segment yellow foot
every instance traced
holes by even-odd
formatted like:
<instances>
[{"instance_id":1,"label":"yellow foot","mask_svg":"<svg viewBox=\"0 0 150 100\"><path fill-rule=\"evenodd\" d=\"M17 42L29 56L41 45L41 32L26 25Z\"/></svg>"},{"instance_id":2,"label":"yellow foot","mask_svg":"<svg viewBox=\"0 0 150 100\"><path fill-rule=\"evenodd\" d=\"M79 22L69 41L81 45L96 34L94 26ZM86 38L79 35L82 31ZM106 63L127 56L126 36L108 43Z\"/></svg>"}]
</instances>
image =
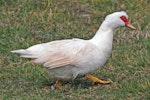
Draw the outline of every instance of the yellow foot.
<instances>
[{"instance_id":1,"label":"yellow foot","mask_svg":"<svg viewBox=\"0 0 150 100\"><path fill-rule=\"evenodd\" d=\"M54 86L55 87L56 87L61 90L63 89L61 84L60 81L57 80Z\"/></svg>"},{"instance_id":2,"label":"yellow foot","mask_svg":"<svg viewBox=\"0 0 150 100\"><path fill-rule=\"evenodd\" d=\"M90 74L86 74L86 76L85 77L91 80L92 80L93 83L97 83L95 82L102 84L108 84L113 82L111 80L105 81L93 76Z\"/></svg>"}]
</instances>

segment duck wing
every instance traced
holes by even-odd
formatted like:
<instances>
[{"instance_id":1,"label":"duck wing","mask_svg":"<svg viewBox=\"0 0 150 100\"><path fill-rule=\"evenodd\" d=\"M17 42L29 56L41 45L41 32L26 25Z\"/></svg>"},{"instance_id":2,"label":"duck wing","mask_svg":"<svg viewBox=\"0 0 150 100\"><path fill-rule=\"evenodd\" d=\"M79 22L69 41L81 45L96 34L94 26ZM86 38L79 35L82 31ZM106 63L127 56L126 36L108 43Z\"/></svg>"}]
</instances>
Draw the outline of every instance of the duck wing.
<instances>
[{"instance_id":1,"label":"duck wing","mask_svg":"<svg viewBox=\"0 0 150 100\"><path fill-rule=\"evenodd\" d=\"M90 54L90 52L93 48L92 49L91 43L87 42L87 40L74 39L70 40L65 40L50 42L46 45L45 49L42 50L46 51L45 53L36 58L32 60L32 62L37 63L43 64L46 67L50 69L54 68L59 67L70 65L74 65L75 63L80 61L81 59L82 58L86 56L87 54L88 56L88 51Z\"/></svg>"}]
</instances>

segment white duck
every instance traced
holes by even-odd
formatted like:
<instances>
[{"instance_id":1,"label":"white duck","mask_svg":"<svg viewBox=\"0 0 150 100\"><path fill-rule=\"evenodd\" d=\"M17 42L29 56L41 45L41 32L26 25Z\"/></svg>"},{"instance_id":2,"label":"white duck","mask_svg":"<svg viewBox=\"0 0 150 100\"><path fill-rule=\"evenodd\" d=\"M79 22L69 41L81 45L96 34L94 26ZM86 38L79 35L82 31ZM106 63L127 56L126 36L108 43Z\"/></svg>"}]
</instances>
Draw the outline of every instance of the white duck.
<instances>
[{"instance_id":1,"label":"white duck","mask_svg":"<svg viewBox=\"0 0 150 100\"><path fill-rule=\"evenodd\" d=\"M85 76L94 82L97 82L103 84L111 83L111 80L105 81L99 79L95 77L90 74L89 73L97 69L101 66L104 65L110 54L112 50L113 34L114 30L118 27L123 26L131 27L129 28L136 29L130 23L128 19L128 15L123 11L119 11L121 12L115 12L106 16L105 20L103 22L93 38L89 40L78 39L74 39L58 40L46 43L38 44L30 47L26 49L22 49L11 51L11 52L20 54L22 56L21 57L34 59L30 62L41 64L43 64L47 71L50 77L57 80L55 86L59 88L59 89L63 89L61 85L60 80L69 80L74 79L81 76Z\"/></svg>"}]
</instances>

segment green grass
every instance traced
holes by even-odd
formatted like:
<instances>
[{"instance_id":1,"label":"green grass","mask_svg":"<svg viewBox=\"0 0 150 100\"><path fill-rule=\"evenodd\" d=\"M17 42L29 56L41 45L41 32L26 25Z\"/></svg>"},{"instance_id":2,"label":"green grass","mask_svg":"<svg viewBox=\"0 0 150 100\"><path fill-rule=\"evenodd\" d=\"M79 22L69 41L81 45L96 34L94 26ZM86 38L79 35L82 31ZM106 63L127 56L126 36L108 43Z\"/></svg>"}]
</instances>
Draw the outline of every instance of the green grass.
<instances>
[{"instance_id":1,"label":"green grass","mask_svg":"<svg viewBox=\"0 0 150 100\"><path fill-rule=\"evenodd\" d=\"M150 11L149 7L150 3L149 0L118 0L118 4L115 4L113 0L52 0L1 0L0 3L0 71L0 99L6 100L10 99L15 100L13 99L22 100L22 99L29 100L53 100L58 99L71 100L69 99L77 100L81 99L116 100L146 100L150 99L150 22ZM100 78L106 79L110 79L114 81L114 83L107 85L93 85L90 81L85 78L75 79L71 84L64 82L63 85L66 91L62 92L57 89L52 91L51 86L55 81L49 78L43 67L39 65L34 64L25 64L29 59L20 58L18 55L10 53L10 51L15 49L26 48L32 45L39 43L60 39L73 38L77 38L90 39L94 34L97 30L100 24L103 20L106 15L112 12L123 10L127 11L131 22L137 29L133 31L133 30L126 28L121 28L116 30L113 45L113 51L111 56L105 65L98 70L92 73L94 75Z\"/></svg>"}]
</instances>

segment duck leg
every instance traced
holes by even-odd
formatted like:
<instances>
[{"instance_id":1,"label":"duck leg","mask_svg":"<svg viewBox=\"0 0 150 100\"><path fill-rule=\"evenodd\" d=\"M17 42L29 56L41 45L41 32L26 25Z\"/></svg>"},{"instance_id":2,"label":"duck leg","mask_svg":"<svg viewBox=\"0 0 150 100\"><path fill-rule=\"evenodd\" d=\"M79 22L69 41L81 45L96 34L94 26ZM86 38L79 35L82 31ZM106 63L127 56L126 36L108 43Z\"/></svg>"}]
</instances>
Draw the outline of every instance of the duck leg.
<instances>
[{"instance_id":1,"label":"duck leg","mask_svg":"<svg viewBox=\"0 0 150 100\"><path fill-rule=\"evenodd\" d=\"M85 77L91 80L92 80L93 84L94 83L107 84L108 84L113 82L110 80L105 81L93 76L90 74L86 74L86 76Z\"/></svg>"},{"instance_id":2,"label":"duck leg","mask_svg":"<svg viewBox=\"0 0 150 100\"><path fill-rule=\"evenodd\" d=\"M57 80L54 86L61 90L63 89L61 84L59 80Z\"/></svg>"}]
</instances>

